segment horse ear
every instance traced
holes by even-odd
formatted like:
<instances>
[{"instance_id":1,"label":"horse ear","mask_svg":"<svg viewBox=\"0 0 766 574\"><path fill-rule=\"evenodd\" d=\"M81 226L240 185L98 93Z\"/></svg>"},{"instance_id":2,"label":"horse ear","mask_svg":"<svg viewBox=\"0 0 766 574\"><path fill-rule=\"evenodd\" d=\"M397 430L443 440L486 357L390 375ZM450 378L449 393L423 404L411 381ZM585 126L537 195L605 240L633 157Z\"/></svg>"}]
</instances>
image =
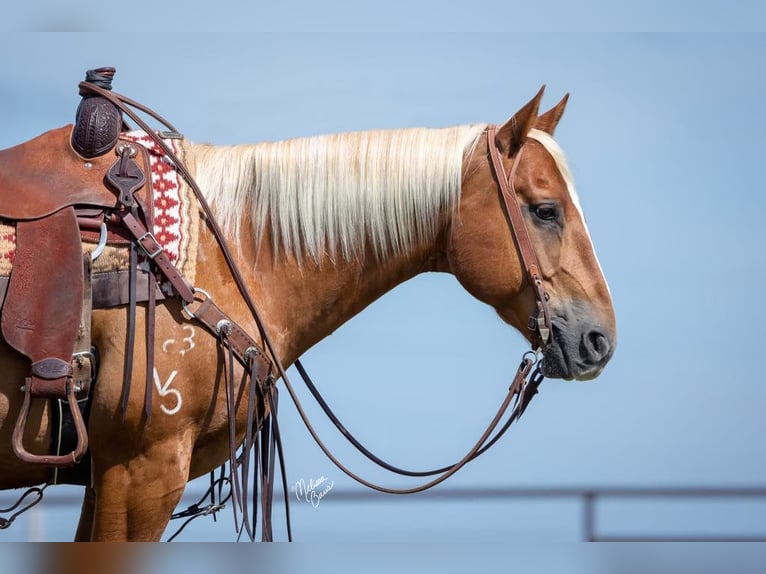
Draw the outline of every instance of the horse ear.
<instances>
[{"instance_id":1,"label":"horse ear","mask_svg":"<svg viewBox=\"0 0 766 574\"><path fill-rule=\"evenodd\" d=\"M521 147L525 141L529 130L534 127L540 102L545 89L545 85L543 85L535 96L498 129L495 140L496 145L501 152L511 156Z\"/></svg>"},{"instance_id":2,"label":"horse ear","mask_svg":"<svg viewBox=\"0 0 766 574\"><path fill-rule=\"evenodd\" d=\"M534 127L539 129L553 136L556 127L563 114L567 104L569 96L568 92L557 105L538 117Z\"/></svg>"}]
</instances>

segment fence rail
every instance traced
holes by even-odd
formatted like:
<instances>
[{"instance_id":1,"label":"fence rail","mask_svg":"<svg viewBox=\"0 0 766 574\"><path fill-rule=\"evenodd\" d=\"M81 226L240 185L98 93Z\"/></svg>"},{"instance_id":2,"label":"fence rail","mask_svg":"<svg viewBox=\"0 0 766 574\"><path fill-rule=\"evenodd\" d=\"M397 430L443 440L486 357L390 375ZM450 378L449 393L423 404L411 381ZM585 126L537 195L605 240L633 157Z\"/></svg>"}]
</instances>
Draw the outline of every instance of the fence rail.
<instances>
[{"instance_id":1,"label":"fence rail","mask_svg":"<svg viewBox=\"0 0 766 574\"><path fill-rule=\"evenodd\" d=\"M554 500L579 502L582 541L622 542L633 541L698 541L749 541L766 542L766 512L762 524L762 533L726 533L724 528L720 534L689 533L685 534L657 534L637 532L618 534L610 534L600 527L600 504L608 502L645 501L696 501L704 504L713 501L745 501L762 503L766 508L766 486L704 487L643 487L599 486L595 487L571 487L441 488L420 494L416 497L406 497L406 501L424 503L430 501L448 502L469 501ZM332 489L332 502L392 502L391 496L368 490L348 489ZM59 493L53 488L46 491L44 505L48 507L78 507L82 497L70 489ZM187 496L193 499L202 492L187 491Z\"/></svg>"},{"instance_id":2,"label":"fence rail","mask_svg":"<svg viewBox=\"0 0 766 574\"><path fill-rule=\"evenodd\" d=\"M763 533L732 533L714 535L689 533L685 535L638 533L611 535L599 529L599 519L598 506L600 502L641 500L668 501L692 500L702 502L715 500L738 501L744 500L766 502L766 487L626 487L603 486L597 487L445 488L418 495L423 499L453 501L507 500L511 499L564 500L575 500L580 502L582 540L610 542L647 541L703 542L708 541L766 541L766 514L763 521ZM333 500L357 501L390 500L376 492L349 490L340 492L333 491Z\"/></svg>"}]
</instances>

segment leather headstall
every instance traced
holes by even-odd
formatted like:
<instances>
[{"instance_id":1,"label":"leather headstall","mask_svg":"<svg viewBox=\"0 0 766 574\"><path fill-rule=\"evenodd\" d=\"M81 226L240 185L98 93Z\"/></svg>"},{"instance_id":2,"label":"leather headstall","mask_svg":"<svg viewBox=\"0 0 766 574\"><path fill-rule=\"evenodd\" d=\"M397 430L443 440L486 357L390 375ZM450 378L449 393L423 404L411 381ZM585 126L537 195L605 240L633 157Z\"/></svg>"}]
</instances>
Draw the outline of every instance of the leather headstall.
<instances>
[{"instance_id":1,"label":"leather headstall","mask_svg":"<svg viewBox=\"0 0 766 574\"><path fill-rule=\"evenodd\" d=\"M524 219L513 181L525 147L521 146L515 155L509 176L507 175L500 155L500 151L495 141L497 130L496 126L492 125L487 127L487 143L492 166L503 198L503 206L527 276L535 292L536 308L529 319L529 327L534 333L533 348L537 351L541 350L549 343L552 331L550 315L547 302L549 297L544 288L539 264Z\"/></svg>"}]
</instances>

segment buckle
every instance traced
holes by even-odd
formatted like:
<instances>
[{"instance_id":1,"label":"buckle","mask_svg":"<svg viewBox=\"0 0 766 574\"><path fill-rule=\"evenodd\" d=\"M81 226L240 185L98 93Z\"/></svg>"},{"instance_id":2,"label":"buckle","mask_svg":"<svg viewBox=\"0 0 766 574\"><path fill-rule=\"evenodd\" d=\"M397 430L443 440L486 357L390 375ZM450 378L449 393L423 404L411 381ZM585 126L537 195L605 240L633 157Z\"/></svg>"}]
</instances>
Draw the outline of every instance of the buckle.
<instances>
[{"instance_id":1,"label":"buckle","mask_svg":"<svg viewBox=\"0 0 766 574\"><path fill-rule=\"evenodd\" d=\"M537 330L540 336L543 347L549 342L550 336L550 330L547 325L544 315L541 315L536 318Z\"/></svg>"},{"instance_id":2,"label":"buckle","mask_svg":"<svg viewBox=\"0 0 766 574\"><path fill-rule=\"evenodd\" d=\"M194 311L199 311L202 305L212 298L206 290L194 287L193 290L195 296L194 300L188 303L186 301L182 301L182 310L186 315L189 320L198 318ZM200 303L193 311L191 308L192 303Z\"/></svg>"},{"instance_id":3,"label":"buckle","mask_svg":"<svg viewBox=\"0 0 766 574\"><path fill-rule=\"evenodd\" d=\"M83 393L88 394L91 383L95 380L97 373L97 364L95 354L91 351L78 352L73 354L71 363L73 371L72 379L74 386L75 394ZM88 367L87 375L83 370L83 367Z\"/></svg>"},{"instance_id":4,"label":"buckle","mask_svg":"<svg viewBox=\"0 0 766 574\"><path fill-rule=\"evenodd\" d=\"M146 255L150 260L154 260L158 255L164 251L163 247L159 243L155 236L151 233L153 232L147 231L137 239L138 245L142 248ZM154 244L154 251L150 251L142 242L147 239L150 239Z\"/></svg>"}]
</instances>

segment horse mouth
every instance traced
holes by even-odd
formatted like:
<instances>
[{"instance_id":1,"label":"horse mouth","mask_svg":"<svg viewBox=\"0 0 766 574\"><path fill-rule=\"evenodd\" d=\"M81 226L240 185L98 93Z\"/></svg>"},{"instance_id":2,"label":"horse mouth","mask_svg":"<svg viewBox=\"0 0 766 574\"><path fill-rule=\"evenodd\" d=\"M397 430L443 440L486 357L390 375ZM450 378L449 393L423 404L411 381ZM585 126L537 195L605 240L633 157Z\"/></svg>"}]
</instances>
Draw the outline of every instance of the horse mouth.
<instances>
[{"instance_id":1,"label":"horse mouth","mask_svg":"<svg viewBox=\"0 0 766 574\"><path fill-rule=\"evenodd\" d=\"M543 358L541 366L544 376L548 378L571 380L573 379L572 370L567 361L567 357L563 350L563 347L556 337L556 331L554 328L552 339L543 351Z\"/></svg>"},{"instance_id":2,"label":"horse mouth","mask_svg":"<svg viewBox=\"0 0 766 574\"><path fill-rule=\"evenodd\" d=\"M548 378L553 378L567 380L587 381L596 378L601 372L605 362L592 362L582 351L582 344L578 341L574 341L572 334L567 331L567 322L554 320L552 324L552 339L543 351L542 372Z\"/></svg>"}]
</instances>

